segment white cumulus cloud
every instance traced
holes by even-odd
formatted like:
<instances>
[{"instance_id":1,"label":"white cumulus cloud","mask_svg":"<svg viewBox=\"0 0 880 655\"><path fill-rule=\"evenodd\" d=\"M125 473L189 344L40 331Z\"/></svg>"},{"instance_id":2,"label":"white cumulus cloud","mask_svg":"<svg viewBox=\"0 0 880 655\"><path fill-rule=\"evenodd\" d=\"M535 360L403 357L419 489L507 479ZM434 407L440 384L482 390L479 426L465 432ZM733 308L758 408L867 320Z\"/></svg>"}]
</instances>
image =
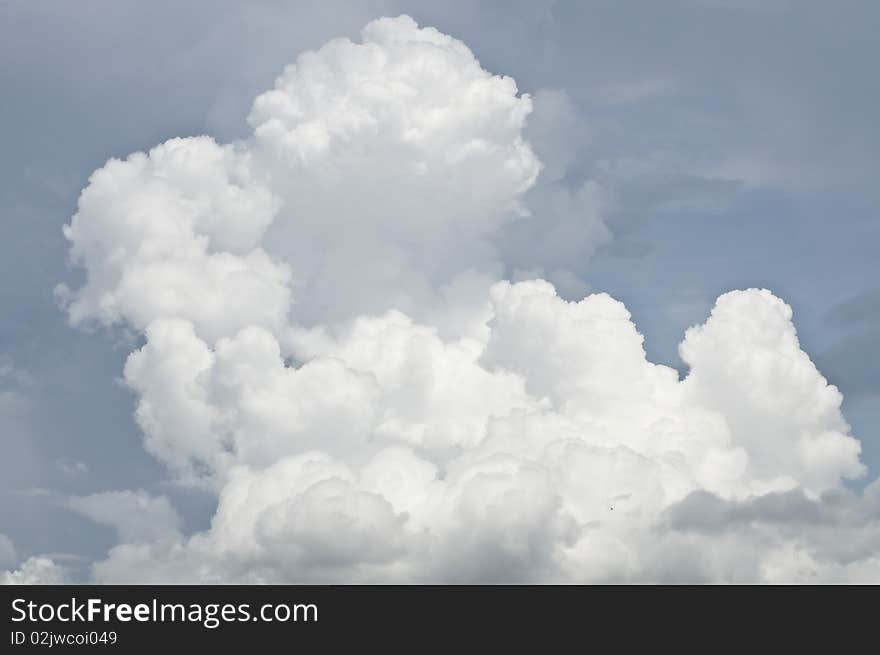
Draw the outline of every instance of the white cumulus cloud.
<instances>
[{"instance_id":1,"label":"white cumulus cloud","mask_svg":"<svg viewBox=\"0 0 880 655\"><path fill-rule=\"evenodd\" d=\"M19 569L8 571L0 571L0 585L47 585L64 584L69 582L64 568L54 562L50 557L36 556L26 560Z\"/></svg>"},{"instance_id":2,"label":"white cumulus cloud","mask_svg":"<svg viewBox=\"0 0 880 655\"><path fill-rule=\"evenodd\" d=\"M118 324L143 334L144 344L128 356L123 377L137 398L136 418L148 449L181 484L199 485L215 493L219 504L208 530L185 535L169 500L139 492L116 492L69 500L72 509L117 529L121 541L92 571L98 581L526 581L878 579L876 484L856 497L842 483L863 474L859 446L841 413L842 396L818 371L798 342L789 306L766 290L733 291L720 297L705 324L689 329L679 348L689 374L647 361L640 334L623 304L601 292L583 297L582 260L610 236L601 218L603 190L591 181L570 189L563 180L577 144L588 143L563 92L541 91L534 106L510 78L487 73L464 43L403 16L367 24L358 43L341 38L300 56L252 106L252 137L224 146L207 137L179 139L107 164L93 176L65 233L88 278L79 290L62 289L72 323ZM848 550L829 543L829 526L844 525L859 545ZM548 158L543 180L537 151Z\"/></svg>"}]
</instances>

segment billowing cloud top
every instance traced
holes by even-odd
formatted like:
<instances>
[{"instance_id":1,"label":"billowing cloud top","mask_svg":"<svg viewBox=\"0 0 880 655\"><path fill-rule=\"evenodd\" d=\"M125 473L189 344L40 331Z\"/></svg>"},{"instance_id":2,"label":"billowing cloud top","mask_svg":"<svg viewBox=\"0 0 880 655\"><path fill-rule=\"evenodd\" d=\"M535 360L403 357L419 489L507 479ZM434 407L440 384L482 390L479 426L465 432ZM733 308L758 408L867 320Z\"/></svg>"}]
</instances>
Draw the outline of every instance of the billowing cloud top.
<instances>
[{"instance_id":1,"label":"billowing cloud top","mask_svg":"<svg viewBox=\"0 0 880 655\"><path fill-rule=\"evenodd\" d=\"M99 581L501 581L878 579L880 572L877 485L860 498L846 491L841 481L861 475L860 446L840 413L842 399L800 348L788 306L766 290L735 291L720 297L706 324L689 329L679 349L689 375L649 362L626 307L603 293L569 303L545 280L502 281L506 227L530 220L534 230L577 219L589 186L560 201L558 188L536 188L539 212L526 201L542 166L523 134L533 105L510 78L489 74L463 43L403 16L367 24L360 43L340 39L300 56L252 106L249 139L224 146L207 137L170 140L148 152L109 162L94 174L65 233L87 280L79 290L62 289L73 324L127 325L147 340L125 363L125 380L137 397L136 417L148 448L179 482L213 489L220 501L209 530L183 536L171 505L138 492L116 492L70 501L71 509L117 527L122 542L93 571ZM845 554L828 541L826 529L835 523L862 536ZM795 531L785 518L814 507L821 517ZM733 519L707 523L705 509L717 506ZM792 507L792 515L762 511L767 503ZM551 94L545 107L563 114L564 101ZM560 179L558 151L548 185ZM581 233L605 238L594 225ZM133 514L152 523L144 530Z\"/></svg>"}]
</instances>

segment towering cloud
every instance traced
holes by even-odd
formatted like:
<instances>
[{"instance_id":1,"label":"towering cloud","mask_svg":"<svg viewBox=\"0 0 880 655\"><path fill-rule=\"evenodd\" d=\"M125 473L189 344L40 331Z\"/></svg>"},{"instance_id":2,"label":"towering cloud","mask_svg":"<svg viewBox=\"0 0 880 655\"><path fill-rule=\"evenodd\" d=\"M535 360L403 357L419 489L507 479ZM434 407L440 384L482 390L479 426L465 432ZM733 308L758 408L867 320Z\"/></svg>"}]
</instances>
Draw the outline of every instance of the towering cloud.
<instances>
[{"instance_id":1,"label":"towering cloud","mask_svg":"<svg viewBox=\"0 0 880 655\"><path fill-rule=\"evenodd\" d=\"M106 325L125 323L141 332L154 320L169 316L185 317L210 341L253 324L279 329L287 318L290 270L272 260L258 244L279 206L270 190L259 181L246 152L234 146L220 146L207 137L170 140L146 153L135 153L124 161L112 160L92 175L89 186L82 192L77 213L65 229L73 261L87 268L88 282L73 295L68 311L74 325L95 319Z\"/></svg>"},{"instance_id":2,"label":"towering cloud","mask_svg":"<svg viewBox=\"0 0 880 655\"><path fill-rule=\"evenodd\" d=\"M572 192L558 184L570 155L552 124L570 128L564 94L544 92L536 106L550 113L529 118L533 102L510 79L485 72L464 43L403 17L370 22L358 43L338 39L300 56L252 106L250 139L223 146L206 137L176 139L95 172L66 231L73 259L87 270L85 285L65 293L72 322L127 326L146 337L124 366L147 448L180 481L216 492L219 504L209 529L186 536L167 500L129 491L71 500L73 510L117 527L121 541L93 570L97 580L312 581L535 581L877 578L880 516L875 484L859 498L841 484L863 473L858 446L840 412L841 394L820 375L797 341L789 307L766 290L735 291L720 297L707 322L688 331L680 347L689 375L649 362L626 307L603 293L568 302L544 279L502 280L504 271L521 268L528 234L539 248L588 251L607 237L591 182ZM839 524L860 536L859 547L844 551L828 544L827 526ZM524 136L531 119L548 155L547 181L539 181L540 161ZM566 262L545 277L569 284ZM134 509L152 525L127 519Z\"/></svg>"}]
</instances>

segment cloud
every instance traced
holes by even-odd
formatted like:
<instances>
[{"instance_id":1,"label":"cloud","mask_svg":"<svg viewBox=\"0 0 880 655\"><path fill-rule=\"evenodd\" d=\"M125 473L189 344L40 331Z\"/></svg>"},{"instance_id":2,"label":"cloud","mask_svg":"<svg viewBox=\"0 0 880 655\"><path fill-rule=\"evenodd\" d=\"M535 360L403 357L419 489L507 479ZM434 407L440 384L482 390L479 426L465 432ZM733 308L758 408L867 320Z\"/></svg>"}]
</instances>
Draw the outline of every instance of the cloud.
<instances>
[{"instance_id":1,"label":"cloud","mask_svg":"<svg viewBox=\"0 0 880 655\"><path fill-rule=\"evenodd\" d=\"M107 492L69 498L66 504L72 510L98 523L109 525L117 531L120 541L150 541L174 537L179 534L180 519L166 497L152 497L143 490Z\"/></svg>"},{"instance_id":2,"label":"cloud","mask_svg":"<svg viewBox=\"0 0 880 655\"><path fill-rule=\"evenodd\" d=\"M189 349L207 351L211 363L182 383L191 395L163 425L211 414L202 434L217 439L203 457L193 448L194 470L210 470L220 501L210 530L184 538L119 546L95 570L100 580L143 580L182 575L187 579L271 581L364 580L568 580L653 579L666 574L675 539L692 539L688 525L672 522L672 533L654 543L668 510L699 492L730 501L796 492L808 500L839 489L842 478L859 476L858 446L839 414L840 394L826 383L797 345L788 307L764 290L738 291L720 298L708 322L687 334L681 349L691 371L683 381L674 370L647 362L638 333L623 305L601 293L574 304L560 299L548 282L534 281L493 285L484 339L445 340L397 312L360 319L335 336L300 333L294 346L302 366L285 366L277 340L257 327L218 343L214 353L187 328L173 349L179 356ZM767 561L794 545L783 515L776 549L756 549L747 571L758 580ZM713 562L717 579L739 579L740 560ZM703 557L673 572L676 579L703 580ZM155 346L153 336L133 358L146 356ZM171 381L157 380L151 388L166 389Z\"/></svg>"},{"instance_id":3,"label":"cloud","mask_svg":"<svg viewBox=\"0 0 880 655\"><path fill-rule=\"evenodd\" d=\"M772 473L796 481L808 490L817 492L831 487L841 475L851 478L859 477L865 470L858 460L861 444L848 434L849 428L840 411L842 396L836 387L829 385L800 346L791 319L791 308L765 290L751 293L733 292L720 296L706 325L690 328L679 349L682 359L692 368L683 385L688 398L725 414L733 434L739 435L750 456L750 467L756 472ZM779 449L779 443L785 443L787 448Z\"/></svg>"},{"instance_id":4,"label":"cloud","mask_svg":"<svg viewBox=\"0 0 880 655\"><path fill-rule=\"evenodd\" d=\"M45 585L64 584L68 581L66 571L50 558L38 556L27 559L19 569L11 571L0 571L0 584L7 585Z\"/></svg>"},{"instance_id":5,"label":"cloud","mask_svg":"<svg viewBox=\"0 0 880 655\"><path fill-rule=\"evenodd\" d=\"M81 289L62 290L73 324L125 325L145 338L127 360L123 378L136 397L136 416L148 449L181 484L200 485L216 494L218 506L209 529L184 535L169 501L139 492L115 492L69 500L74 510L117 529L121 542L92 570L97 581L248 581L252 582L725 580L877 577L876 559L865 524L851 523L868 546L847 556L792 533L786 512L768 513L760 523L773 537L740 530L741 511L722 512L726 524L708 532L686 517L713 501L732 508L764 498L802 498L791 512L815 518L840 508L827 500L864 471L857 442L840 412L842 397L800 348L789 307L766 290L750 289L722 295L705 324L688 329L680 349L688 374L648 361L639 332L623 304L601 292L583 297L581 260L610 237L602 217L602 187L575 175L579 148L589 142L563 92L542 92L533 100L519 93L513 80L486 72L462 42L403 17L370 22L358 44L341 38L300 56L252 106L252 137L226 146L204 137L177 140L108 164L93 175L67 230L72 258L87 270ZM543 270L555 251L565 253L559 270Z\"/></svg>"},{"instance_id":6,"label":"cloud","mask_svg":"<svg viewBox=\"0 0 880 655\"><path fill-rule=\"evenodd\" d=\"M810 498L800 489L735 500L725 500L703 491L693 493L667 511L667 524L660 530L681 535L704 548L721 540L738 549L741 554L759 546L768 553L758 561L761 566L744 579L762 579L775 582L798 580L813 582L847 581L852 582L877 581L880 574L880 485L875 480L860 497L846 490L829 491L818 498ZM724 557L737 557L732 551Z\"/></svg>"},{"instance_id":7,"label":"cloud","mask_svg":"<svg viewBox=\"0 0 880 655\"><path fill-rule=\"evenodd\" d=\"M583 168L589 159L593 132L580 117L578 109L565 90L542 89L535 93L533 101L534 109L524 133L542 162L540 181L527 193L525 202L531 216L527 219L513 222L506 227L499 245L507 272L515 279L542 277L552 282L568 298L581 298L589 289L584 281L588 264L596 251L610 241L611 233L606 223L606 212L613 199L609 190L584 174Z\"/></svg>"},{"instance_id":8,"label":"cloud","mask_svg":"<svg viewBox=\"0 0 880 655\"><path fill-rule=\"evenodd\" d=\"M0 565L7 565L15 563L18 559L14 545L10 538L0 532Z\"/></svg>"},{"instance_id":9,"label":"cloud","mask_svg":"<svg viewBox=\"0 0 880 655\"><path fill-rule=\"evenodd\" d=\"M845 327L859 326L864 323L870 325L880 320L880 289L875 288L850 297L834 305L827 313L825 319L828 323Z\"/></svg>"},{"instance_id":10,"label":"cloud","mask_svg":"<svg viewBox=\"0 0 880 655\"><path fill-rule=\"evenodd\" d=\"M63 566L56 563L53 558L64 558L66 555L42 555L30 557L22 563L18 569L6 570L0 569L0 585L37 585L64 584L69 582L67 571ZM14 565L18 559L15 547L11 539L0 532L0 566Z\"/></svg>"},{"instance_id":11,"label":"cloud","mask_svg":"<svg viewBox=\"0 0 880 655\"><path fill-rule=\"evenodd\" d=\"M289 300L289 270L275 263L256 245L278 206L268 189L255 180L246 158L240 157L233 146L220 146L208 137L170 140L147 153L135 153L123 161L113 159L93 175L80 197L77 212L64 232L71 245L71 260L87 268L87 283L72 296L63 286L57 291L67 302L71 321L75 326L94 319L108 326L125 322L140 331L156 318L176 314L191 320L208 339L253 324L276 328L284 322ZM236 312L228 312L224 301L231 294L238 298Z\"/></svg>"},{"instance_id":12,"label":"cloud","mask_svg":"<svg viewBox=\"0 0 880 655\"><path fill-rule=\"evenodd\" d=\"M72 477L81 476L85 474L89 471L89 467L84 461L80 460L62 458L55 462L56 467L64 474Z\"/></svg>"},{"instance_id":13,"label":"cloud","mask_svg":"<svg viewBox=\"0 0 880 655\"><path fill-rule=\"evenodd\" d=\"M0 421L7 417L11 420L26 411L29 401L27 392L32 383L31 376L25 371L16 366L11 357L5 353L0 353Z\"/></svg>"},{"instance_id":14,"label":"cloud","mask_svg":"<svg viewBox=\"0 0 880 655\"><path fill-rule=\"evenodd\" d=\"M822 363L831 379L845 381L851 398L869 396L880 389L876 373L880 359L877 353L880 340L880 290L872 290L849 297L831 307L824 319L824 324L843 331L840 335L817 354L817 360Z\"/></svg>"},{"instance_id":15,"label":"cloud","mask_svg":"<svg viewBox=\"0 0 880 655\"><path fill-rule=\"evenodd\" d=\"M630 82L610 84L599 90L597 102L610 105L627 105L644 101L653 98L666 95L675 91L675 84L672 80L657 78L650 78Z\"/></svg>"}]
</instances>

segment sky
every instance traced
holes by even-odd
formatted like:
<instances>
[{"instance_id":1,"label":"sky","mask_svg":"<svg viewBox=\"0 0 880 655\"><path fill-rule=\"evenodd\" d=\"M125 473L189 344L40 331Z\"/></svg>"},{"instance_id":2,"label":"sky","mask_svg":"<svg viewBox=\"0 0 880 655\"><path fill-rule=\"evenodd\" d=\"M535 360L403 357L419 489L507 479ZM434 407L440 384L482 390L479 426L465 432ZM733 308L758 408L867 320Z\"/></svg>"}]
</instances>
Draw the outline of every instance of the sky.
<instances>
[{"instance_id":1,"label":"sky","mask_svg":"<svg viewBox=\"0 0 880 655\"><path fill-rule=\"evenodd\" d=\"M0 569L19 580L163 580L196 575L215 581L547 581L880 579L877 472L880 462L880 285L877 274L880 197L875 184L880 138L876 122L879 7L869 2L678 0L671 2L189 2L3 2L0 24L0 177L0 307ZM837 552L828 534L850 534L862 552ZM355 553L327 546L327 534L346 529ZM283 73L300 55L339 38L374 46L331 45ZM371 20L412 16L366 30ZM312 488L283 486L316 475ZM559 453L573 438L585 452Z\"/></svg>"}]
</instances>

